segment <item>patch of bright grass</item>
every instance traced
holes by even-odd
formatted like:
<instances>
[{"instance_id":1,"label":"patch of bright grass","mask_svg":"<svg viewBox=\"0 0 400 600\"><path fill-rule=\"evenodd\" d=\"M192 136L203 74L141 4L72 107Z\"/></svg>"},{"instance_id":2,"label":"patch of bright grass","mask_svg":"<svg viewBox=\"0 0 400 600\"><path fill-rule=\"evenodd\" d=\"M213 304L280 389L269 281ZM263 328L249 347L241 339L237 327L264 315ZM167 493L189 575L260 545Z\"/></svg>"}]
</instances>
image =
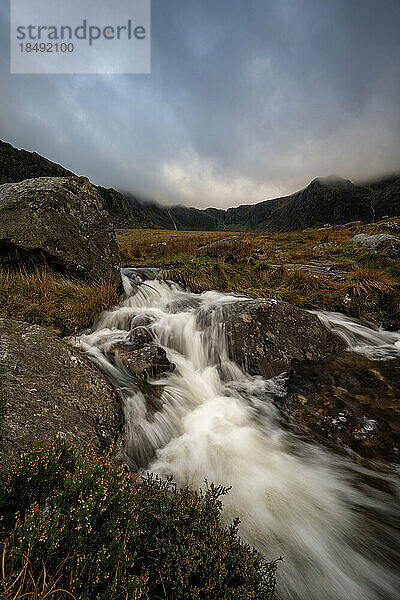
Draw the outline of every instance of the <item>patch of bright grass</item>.
<instances>
[{"instance_id":1,"label":"patch of bright grass","mask_svg":"<svg viewBox=\"0 0 400 600\"><path fill-rule=\"evenodd\" d=\"M223 508L221 498L229 489L206 484L206 491L179 489L170 481L164 481L152 476L139 480L137 475L127 473L114 462L113 449L99 457L91 448L79 453L60 439L48 444L39 444L26 455L19 466L0 475L0 546L2 550L2 580L0 584L0 595L3 600L44 600L50 598L84 600L166 599L173 600L213 600L218 598L271 600L275 586L276 562L268 563L262 556L238 538L238 519L224 527L219 519Z\"/></svg>"},{"instance_id":2,"label":"patch of bright grass","mask_svg":"<svg viewBox=\"0 0 400 600\"><path fill-rule=\"evenodd\" d=\"M118 304L119 299L115 286L108 283L90 284L70 280L52 272L48 269L37 269L32 272L19 271L17 272L0 270L0 317L20 320L44 326L63 334L72 334L91 325L100 312Z\"/></svg>"}]
</instances>

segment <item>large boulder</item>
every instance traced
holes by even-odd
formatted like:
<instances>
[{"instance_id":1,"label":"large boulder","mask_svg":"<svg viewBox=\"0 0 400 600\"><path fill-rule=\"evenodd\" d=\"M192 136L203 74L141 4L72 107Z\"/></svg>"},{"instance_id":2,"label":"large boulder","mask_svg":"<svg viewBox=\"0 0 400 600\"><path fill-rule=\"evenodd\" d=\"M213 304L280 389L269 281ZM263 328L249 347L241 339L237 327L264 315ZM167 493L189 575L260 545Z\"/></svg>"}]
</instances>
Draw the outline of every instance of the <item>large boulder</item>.
<instances>
[{"instance_id":1,"label":"large boulder","mask_svg":"<svg viewBox=\"0 0 400 600\"><path fill-rule=\"evenodd\" d=\"M330 332L315 315L285 302L277 301L273 299L237 301L226 306L225 324L228 352L231 358L243 367L249 373L253 375L261 375L265 378L271 378L291 369L296 364L305 360L317 360L336 353L344 348L344 342Z\"/></svg>"},{"instance_id":2,"label":"large boulder","mask_svg":"<svg viewBox=\"0 0 400 600\"><path fill-rule=\"evenodd\" d=\"M42 327L14 320L0 319L0 372L2 388L1 396L5 407L5 413L0 422L0 469L18 461L23 453L38 439L51 439L58 436L80 447L91 444L100 451L118 437L121 427L121 418L118 401L112 388L102 373L77 349ZM0 415L4 412L0 405Z\"/></svg>"},{"instance_id":3,"label":"large boulder","mask_svg":"<svg viewBox=\"0 0 400 600\"><path fill-rule=\"evenodd\" d=\"M0 185L0 258L4 266L23 266L27 268L43 263L66 275L80 278L90 282L106 280L120 286L120 254L109 216L103 209L102 199L97 190L85 177L41 177L20 182Z\"/></svg>"},{"instance_id":4,"label":"large boulder","mask_svg":"<svg viewBox=\"0 0 400 600\"><path fill-rule=\"evenodd\" d=\"M377 234L373 235L363 234L359 234L352 237L351 241L359 243L370 249L376 253L384 255L392 259L400 259L400 239L392 235L386 234Z\"/></svg>"}]
</instances>

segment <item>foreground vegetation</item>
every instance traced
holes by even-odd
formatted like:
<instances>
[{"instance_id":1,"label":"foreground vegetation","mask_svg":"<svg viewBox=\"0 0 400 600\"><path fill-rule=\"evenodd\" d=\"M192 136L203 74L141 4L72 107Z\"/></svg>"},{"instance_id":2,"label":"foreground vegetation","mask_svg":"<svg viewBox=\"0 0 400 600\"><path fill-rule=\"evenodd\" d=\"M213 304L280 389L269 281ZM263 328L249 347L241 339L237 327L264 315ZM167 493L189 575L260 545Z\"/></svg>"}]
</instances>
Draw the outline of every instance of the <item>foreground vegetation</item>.
<instances>
[{"instance_id":1,"label":"foreground vegetation","mask_svg":"<svg viewBox=\"0 0 400 600\"><path fill-rule=\"evenodd\" d=\"M107 283L89 284L68 279L54 273L48 268L37 269L32 272L20 271L6 271L0 268L0 317L21 320L31 323L41 325L63 334L73 334L77 331L92 325L97 315L103 310L110 308L118 303L118 295L115 286Z\"/></svg>"},{"instance_id":2,"label":"foreground vegetation","mask_svg":"<svg viewBox=\"0 0 400 600\"><path fill-rule=\"evenodd\" d=\"M164 270L163 277L182 282L196 292L214 289L257 297L271 297L284 300L309 309L315 308L340 311L388 328L400 328L400 263L384 256L377 255L365 248L350 241L356 233L388 232L383 224L369 225L352 224L316 230L284 233L244 233L150 230L118 230L117 235L125 266L157 266ZM211 245L220 240L232 237L233 242Z\"/></svg>"},{"instance_id":3,"label":"foreground vegetation","mask_svg":"<svg viewBox=\"0 0 400 600\"><path fill-rule=\"evenodd\" d=\"M1 599L8 600L57 598L83 600L158 600L271 599L275 585L276 563L267 563L259 553L239 540L237 519L227 528L220 523L221 497L229 490L211 485L204 491L177 490L170 481L164 482L151 476L140 480L115 463L112 450L102 457L90 449L78 454L64 442L56 440L50 444L39 444L26 456L18 467L0 476L0 540L2 547L2 564Z\"/></svg>"}]
</instances>

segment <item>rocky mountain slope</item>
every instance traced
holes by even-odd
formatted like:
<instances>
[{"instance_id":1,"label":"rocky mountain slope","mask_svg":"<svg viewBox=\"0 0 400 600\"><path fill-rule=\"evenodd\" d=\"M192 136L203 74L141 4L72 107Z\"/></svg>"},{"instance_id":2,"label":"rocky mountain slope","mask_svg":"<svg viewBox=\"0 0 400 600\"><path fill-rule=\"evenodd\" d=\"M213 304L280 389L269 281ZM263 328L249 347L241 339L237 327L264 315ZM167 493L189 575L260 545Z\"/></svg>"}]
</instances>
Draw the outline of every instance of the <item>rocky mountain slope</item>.
<instances>
[{"instance_id":1,"label":"rocky mountain slope","mask_svg":"<svg viewBox=\"0 0 400 600\"><path fill-rule=\"evenodd\" d=\"M327 224L334 225L359 220L366 222L374 222L386 216L397 216L400 212L400 173L359 185L338 177L316 178L305 188L289 196L268 200L254 204L247 204L225 210L216 208L198 209L179 205L167 207L154 202L141 202L134 195L97 186L98 192L102 198L105 210L110 214L113 225L117 228L148 228L152 227L169 229L215 231L223 230L240 231L267 231L271 232L294 231L315 227L322 227ZM35 153L19 150L7 143L0 141L0 183L17 182L25 179L45 176L50 177L62 177L75 175L62 167Z\"/></svg>"},{"instance_id":2,"label":"rocky mountain slope","mask_svg":"<svg viewBox=\"0 0 400 600\"><path fill-rule=\"evenodd\" d=\"M301 230L312 227L321 227L328 223L332 225L358 220L366 222L374 222L386 216L397 216L400 212L400 174L367 184L357 186L348 180L332 177L315 179L304 189L285 197L268 200L255 204L243 205L225 210L210 208L202 210L180 206L166 207L151 203L138 204L151 220L160 227L171 229L268 231L273 232Z\"/></svg>"},{"instance_id":3,"label":"rocky mountain slope","mask_svg":"<svg viewBox=\"0 0 400 600\"><path fill-rule=\"evenodd\" d=\"M7 183L14 183L27 179L43 177L63 177L74 176L75 174L59 165L41 156L35 152L29 152L25 150L19 150L11 145L0 140L0 184ZM95 186L102 199L104 208L110 215L114 227L121 228L136 228L149 227L152 225L138 206L134 206L121 194L112 188L108 189L100 186Z\"/></svg>"}]
</instances>

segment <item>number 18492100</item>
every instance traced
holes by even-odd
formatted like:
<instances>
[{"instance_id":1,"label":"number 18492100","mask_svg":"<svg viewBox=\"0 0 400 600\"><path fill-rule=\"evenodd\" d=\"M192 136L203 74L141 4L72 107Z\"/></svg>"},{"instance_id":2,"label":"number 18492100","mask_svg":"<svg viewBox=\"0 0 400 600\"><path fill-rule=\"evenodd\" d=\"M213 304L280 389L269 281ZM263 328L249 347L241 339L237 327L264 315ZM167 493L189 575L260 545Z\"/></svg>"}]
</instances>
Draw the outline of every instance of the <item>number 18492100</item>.
<instances>
[{"instance_id":1,"label":"number 18492100","mask_svg":"<svg viewBox=\"0 0 400 600\"><path fill-rule=\"evenodd\" d=\"M74 45L72 42L68 43L63 42L61 43L57 43L47 42L46 44L45 42L32 44L33 43L20 43L19 46L21 52L27 52L25 53L34 52L62 52L60 53L73 52L74 50Z\"/></svg>"}]
</instances>

